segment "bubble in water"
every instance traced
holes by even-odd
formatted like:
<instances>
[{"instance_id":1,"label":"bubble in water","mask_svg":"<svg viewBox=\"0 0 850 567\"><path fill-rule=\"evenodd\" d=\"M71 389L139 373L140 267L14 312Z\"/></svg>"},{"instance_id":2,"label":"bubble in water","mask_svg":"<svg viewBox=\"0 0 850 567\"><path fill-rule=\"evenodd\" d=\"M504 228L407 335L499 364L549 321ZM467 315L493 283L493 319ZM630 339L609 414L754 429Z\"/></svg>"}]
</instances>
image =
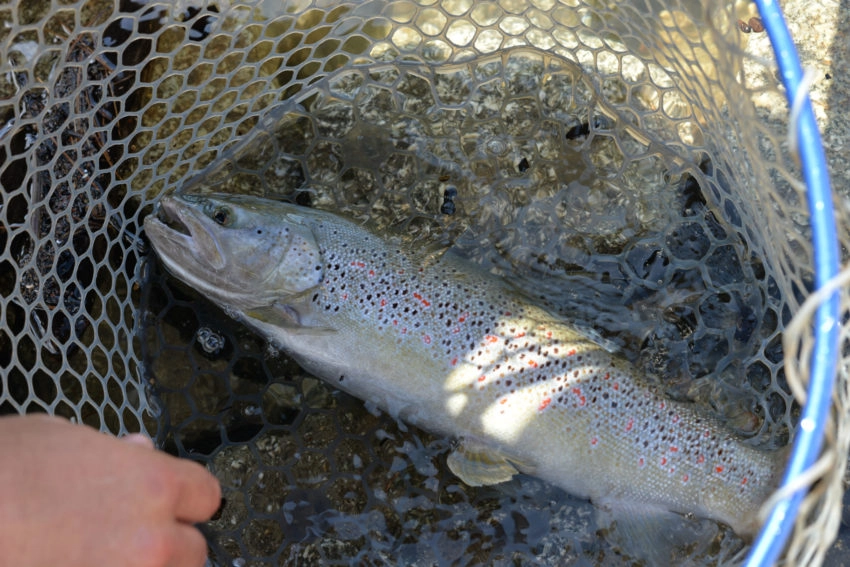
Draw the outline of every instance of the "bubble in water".
<instances>
[{"instance_id":1,"label":"bubble in water","mask_svg":"<svg viewBox=\"0 0 850 567\"><path fill-rule=\"evenodd\" d=\"M208 327L201 327L196 334L196 339L198 343L205 352L212 355L215 355L219 353L225 345L226 341L223 335L215 331Z\"/></svg>"}]
</instances>

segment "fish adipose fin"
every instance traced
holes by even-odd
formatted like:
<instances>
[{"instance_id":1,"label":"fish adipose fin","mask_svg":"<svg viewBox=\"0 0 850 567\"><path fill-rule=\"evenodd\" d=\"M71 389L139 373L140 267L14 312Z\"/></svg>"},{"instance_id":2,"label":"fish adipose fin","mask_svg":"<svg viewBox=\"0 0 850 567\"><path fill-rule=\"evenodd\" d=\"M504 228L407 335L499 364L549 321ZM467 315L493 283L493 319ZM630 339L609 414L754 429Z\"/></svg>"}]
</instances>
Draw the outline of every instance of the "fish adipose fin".
<instances>
[{"instance_id":1,"label":"fish adipose fin","mask_svg":"<svg viewBox=\"0 0 850 567\"><path fill-rule=\"evenodd\" d=\"M642 503L629 503L613 502L597 506L597 517L598 525L605 530L608 542L622 553L631 559L641 561L648 567L680 565L684 558L695 558L706 552L711 544L720 533L718 524L710 520L688 518L682 515Z\"/></svg>"},{"instance_id":2,"label":"fish adipose fin","mask_svg":"<svg viewBox=\"0 0 850 567\"><path fill-rule=\"evenodd\" d=\"M496 484L510 480L513 476L521 472L530 472L531 467L524 464L504 453L498 449L470 439L460 439L456 448L447 456L447 464L450 470L465 483L471 486L480 486Z\"/></svg>"}]
</instances>

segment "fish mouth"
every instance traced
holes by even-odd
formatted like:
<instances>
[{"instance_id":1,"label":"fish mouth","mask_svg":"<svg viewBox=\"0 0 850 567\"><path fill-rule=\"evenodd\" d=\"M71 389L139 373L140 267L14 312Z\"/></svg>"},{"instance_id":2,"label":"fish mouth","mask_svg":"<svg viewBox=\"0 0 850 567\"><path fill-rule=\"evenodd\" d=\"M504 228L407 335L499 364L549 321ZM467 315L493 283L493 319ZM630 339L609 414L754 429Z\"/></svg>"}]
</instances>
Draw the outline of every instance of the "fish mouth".
<instances>
[{"instance_id":1,"label":"fish mouth","mask_svg":"<svg viewBox=\"0 0 850 567\"><path fill-rule=\"evenodd\" d=\"M163 197L158 204L155 212L144 219L145 232L157 251L162 255L178 246L191 247L193 234L191 229L181 213L181 208L174 197Z\"/></svg>"},{"instance_id":2,"label":"fish mouth","mask_svg":"<svg viewBox=\"0 0 850 567\"><path fill-rule=\"evenodd\" d=\"M169 195L162 198L155 213L146 217L144 223L145 231L154 248L167 265L174 271L181 272L185 270L221 270L227 264L218 239L211 229L210 220L201 212L203 198L181 195Z\"/></svg>"},{"instance_id":3,"label":"fish mouth","mask_svg":"<svg viewBox=\"0 0 850 567\"><path fill-rule=\"evenodd\" d=\"M165 198L160 201L158 209L156 212L156 219L171 230L187 237L191 238L192 234L190 227L184 221L180 213L180 209L177 204L175 199L171 198Z\"/></svg>"}]
</instances>

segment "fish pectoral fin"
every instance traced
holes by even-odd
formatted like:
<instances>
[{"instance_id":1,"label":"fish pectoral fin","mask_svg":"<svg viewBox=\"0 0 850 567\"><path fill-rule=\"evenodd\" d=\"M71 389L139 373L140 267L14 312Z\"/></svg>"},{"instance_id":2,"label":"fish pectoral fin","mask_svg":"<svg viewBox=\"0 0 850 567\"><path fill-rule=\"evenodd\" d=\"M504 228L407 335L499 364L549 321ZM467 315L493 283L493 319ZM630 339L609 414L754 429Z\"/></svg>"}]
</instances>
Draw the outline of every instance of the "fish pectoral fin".
<instances>
[{"instance_id":1,"label":"fish pectoral fin","mask_svg":"<svg viewBox=\"0 0 850 567\"><path fill-rule=\"evenodd\" d=\"M450 470L465 483L471 486L477 486L490 485L508 481L516 474L520 472L528 472L532 468L511 457L497 448L469 439L460 439L456 448L447 456L447 463Z\"/></svg>"},{"instance_id":2,"label":"fish pectoral fin","mask_svg":"<svg viewBox=\"0 0 850 567\"><path fill-rule=\"evenodd\" d=\"M615 501L601 504L597 502L597 520L599 527L605 529L605 536L609 543L625 555L633 559L643 561L647 567L664 566L681 563L684 557L693 557L705 551L719 533L720 529L718 523L705 519L694 519L645 503L630 503Z\"/></svg>"},{"instance_id":3,"label":"fish pectoral fin","mask_svg":"<svg viewBox=\"0 0 850 567\"><path fill-rule=\"evenodd\" d=\"M272 325L294 334L300 334L321 335L335 333L334 329L327 327L312 327L303 324L297 310L289 304L284 304L275 302L270 305L256 308L244 312L245 316L265 324Z\"/></svg>"}]
</instances>

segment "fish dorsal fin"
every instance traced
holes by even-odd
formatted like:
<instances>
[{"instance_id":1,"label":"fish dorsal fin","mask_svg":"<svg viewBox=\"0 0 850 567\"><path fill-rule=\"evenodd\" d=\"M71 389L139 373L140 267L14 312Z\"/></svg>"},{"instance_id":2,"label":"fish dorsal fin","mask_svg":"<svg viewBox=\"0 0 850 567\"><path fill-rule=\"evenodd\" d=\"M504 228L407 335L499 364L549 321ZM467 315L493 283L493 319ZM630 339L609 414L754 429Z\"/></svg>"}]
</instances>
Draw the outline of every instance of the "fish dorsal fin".
<instances>
[{"instance_id":1,"label":"fish dorsal fin","mask_svg":"<svg viewBox=\"0 0 850 567\"><path fill-rule=\"evenodd\" d=\"M436 264L451 248L451 246L442 242L434 242L424 247L417 251L417 255L423 266L430 266Z\"/></svg>"},{"instance_id":2,"label":"fish dorsal fin","mask_svg":"<svg viewBox=\"0 0 850 567\"><path fill-rule=\"evenodd\" d=\"M400 242L404 242L412 250L408 255L413 264L419 267L427 269L438 263L447 252L451 249L450 245L440 241L429 242L423 245L418 243L411 247L409 240L400 239Z\"/></svg>"},{"instance_id":3,"label":"fish dorsal fin","mask_svg":"<svg viewBox=\"0 0 850 567\"><path fill-rule=\"evenodd\" d=\"M479 486L490 485L508 481L515 475L521 472L530 472L531 466L511 457L497 448L492 447L471 439L464 438L459 440L458 445L447 457L447 464L451 471L465 483L471 486Z\"/></svg>"},{"instance_id":4,"label":"fish dorsal fin","mask_svg":"<svg viewBox=\"0 0 850 567\"><path fill-rule=\"evenodd\" d=\"M392 245L400 247L406 250L408 258L414 265L423 268L428 268L439 262L444 255L453 248L453 243L444 238L440 239L426 237L414 240L406 233L388 235L387 242Z\"/></svg>"}]
</instances>

